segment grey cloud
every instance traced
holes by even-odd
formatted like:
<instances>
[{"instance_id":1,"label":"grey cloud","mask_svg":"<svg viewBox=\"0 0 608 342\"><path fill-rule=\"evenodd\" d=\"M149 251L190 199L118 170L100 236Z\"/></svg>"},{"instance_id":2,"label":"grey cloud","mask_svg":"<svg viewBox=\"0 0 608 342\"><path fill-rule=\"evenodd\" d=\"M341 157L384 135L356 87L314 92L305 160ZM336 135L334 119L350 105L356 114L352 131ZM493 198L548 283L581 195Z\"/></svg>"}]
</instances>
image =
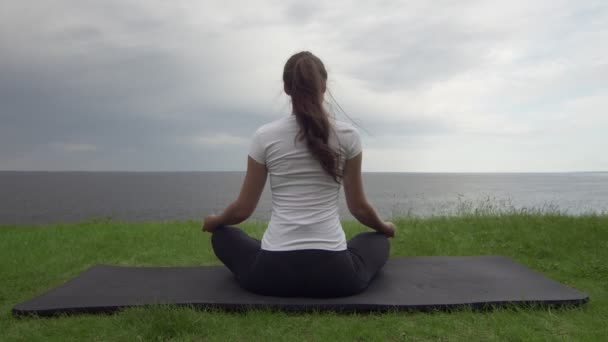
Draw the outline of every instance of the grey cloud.
<instances>
[{"instance_id":1,"label":"grey cloud","mask_svg":"<svg viewBox=\"0 0 608 342\"><path fill-rule=\"evenodd\" d=\"M444 134L454 133L454 129L445 122L432 118L425 118L410 112L404 111L400 117L396 118L389 118L371 113L365 112L357 108L344 108L338 99L326 96L325 101L326 109L338 120L350 123L357 127L362 135L373 137L378 137L383 135L404 136L414 136Z\"/></svg>"},{"instance_id":2,"label":"grey cloud","mask_svg":"<svg viewBox=\"0 0 608 342\"><path fill-rule=\"evenodd\" d=\"M0 156L3 164L0 168L61 169L84 169L98 167L104 169L156 169L154 165L166 169L205 169L210 162L216 170L224 166L234 168L240 147L228 147L226 151L232 151L234 156L202 151L196 147L179 143L179 137L197 136L225 131L248 137L266 116L252 108L247 112L230 105L222 106L217 103L213 89L217 72L212 64L202 60L194 73L191 64L183 59L179 51L173 51L151 36L135 45L120 44L104 33L103 23L92 21L87 24L70 26L66 29L50 31L40 35L36 32L24 33L28 46L5 46L2 50L13 54L0 63L0 122ZM128 32L141 32L162 27L162 22L141 20L128 22ZM57 146L90 145L98 148L63 150ZM27 49L34 49L42 54L30 54ZM0 44L8 44L6 40L0 40Z\"/></svg>"},{"instance_id":3,"label":"grey cloud","mask_svg":"<svg viewBox=\"0 0 608 342\"><path fill-rule=\"evenodd\" d=\"M364 64L359 68L350 71L356 77L367 82L371 88L380 91L390 91L427 85L433 82L448 79L458 74L463 73L483 63L487 53L496 38L490 34L481 32L474 33L468 32L462 28L448 23L432 25L415 30L408 29L407 23L395 22L376 26L348 40L348 49L362 53L369 52L369 56L374 56L370 62Z\"/></svg>"},{"instance_id":4,"label":"grey cloud","mask_svg":"<svg viewBox=\"0 0 608 342\"><path fill-rule=\"evenodd\" d=\"M390 121L386 120L370 120L362 125L364 129L366 129L371 137L381 137L385 135L408 137L432 135L443 135L453 133L455 130L445 123L440 122L436 120L419 118L411 119L404 118L402 119L395 119Z\"/></svg>"},{"instance_id":5,"label":"grey cloud","mask_svg":"<svg viewBox=\"0 0 608 342\"><path fill-rule=\"evenodd\" d=\"M283 43L286 37L293 37L294 46L307 43L331 46L334 60L360 57L360 62L347 64L345 71L378 92L413 90L464 73L484 63L489 50L506 42L508 37L498 30L481 30L459 18L460 10L471 2L421 2L419 6L399 1L367 2L352 6L338 2L312 3L272 1L261 6L222 12L226 20L194 22L187 14L188 9L169 2L108 1L101 2L65 1L43 2L3 2L0 9L0 168L57 169L175 170L182 169L243 169L245 148L241 145L202 148L187 142L198 136L225 134L247 139L260 124L269 121L268 108L256 101L257 79L243 80L241 74L249 73L252 49L263 49L267 54L253 54L255 66L264 63L273 54L286 53L283 46L256 46L257 42L245 41L238 33L248 30L246 37L269 34L270 30L281 30L272 42ZM409 142L415 137L452 134L455 129L440 121L419 117L420 113L405 113L401 119L382 119L354 108L344 108L373 137L400 137ZM599 88L606 72L605 63L594 67L579 68L580 75L569 74L558 80L561 85L539 101L552 101L555 94L565 98L575 90L583 93L592 88ZM486 99L498 107L508 109L510 102L499 103L505 97ZM590 40L583 33L575 46L582 49ZM546 53L560 53L561 43L542 43L555 49ZM605 21L595 20L593 30L605 29ZM277 68L277 90L281 89L279 64ZM537 98L541 90L531 88L531 95ZM575 30L577 21L571 21L566 28Z\"/></svg>"},{"instance_id":6,"label":"grey cloud","mask_svg":"<svg viewBox=\"0 0 608 342\"><path fill-rule=\"evenodd\" d=\"M319 14L323 10L318 3L310 2L294 1L289 2L284 2L284 10L285 16L289 23L296 24L296 25L307 24L314 20Z\"/></svg>"},{"instance_id":7,"label":"grey cloud","mask_svg":"<svg viewBox=\"0 0 608 342\"><path fill-rule=\"evenodd\" d=\"M53 32L48 35L50 40L51 40L50 44L77 44L82 42L86 43L103 38L103 31L97 27L91 26L79 26L65 29L60 31Z\"/></svg>"}]
</instances>

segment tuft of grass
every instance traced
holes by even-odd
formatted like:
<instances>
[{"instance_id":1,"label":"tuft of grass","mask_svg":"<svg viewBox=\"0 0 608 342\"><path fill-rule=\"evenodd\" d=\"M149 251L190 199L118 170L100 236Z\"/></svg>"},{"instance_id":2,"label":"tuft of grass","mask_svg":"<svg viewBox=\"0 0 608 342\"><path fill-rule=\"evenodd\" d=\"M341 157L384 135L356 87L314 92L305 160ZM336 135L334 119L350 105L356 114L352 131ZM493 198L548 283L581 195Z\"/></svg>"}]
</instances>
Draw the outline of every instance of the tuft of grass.
<instances>
[{"instance_id":1,"label":"tuft of grass","mask_svg":"<svg viewBox=\"0 0 608 342\"><path fill-rule=\"evenodd\" d=\"M505 255L552 278L589 294L590 302L580 307L553 309L538 307L507 307L489 311L455 310L451 312L419 313L393 312L382 314L288 313L259 310L237 313L164 305L128 309L113 315L85 315L48 318L13 318L10 309L16 304L62 283L95 264L151 266L182 266L219 264L210 247L209 235L200 231L200 221L126 222L109 219L94 219L78 223L41 226L0 225L0 340L7 340L218 340L257 341L294 339L307 341L428 340L605 340L608 336L608 265L608 214L570 216L557 212L538 212L516 211L496 213L465 211L460 216L410 217L393 218L399 232L391 242L391 256L446 255ZM267 223L251 221L239 226L253 236L260 239ZM348 238L368 229L354 221L344 221L343 225Z\"/></svg>"}]
</instances>

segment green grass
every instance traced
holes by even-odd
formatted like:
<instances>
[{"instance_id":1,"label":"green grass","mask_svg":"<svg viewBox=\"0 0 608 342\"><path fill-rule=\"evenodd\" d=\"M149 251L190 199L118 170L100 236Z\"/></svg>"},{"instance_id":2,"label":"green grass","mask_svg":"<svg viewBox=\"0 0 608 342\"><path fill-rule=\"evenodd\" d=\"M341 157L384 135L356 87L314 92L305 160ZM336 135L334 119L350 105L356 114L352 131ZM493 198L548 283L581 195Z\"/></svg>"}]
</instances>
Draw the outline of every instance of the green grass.
<instances>
[{"instance_id":1,"label":"green grass","mask_svg":"<svg viewBox=\"0 0 608 342\"><path fill-rule=\"evenodd\" d=\"M199 221L138 223L120 222L109 220L92 220L79 223L42 226L0 226L0 340L231 340L242 341L291 340L329 341L426 340L578 340L601 341L608 337L608 215L567 216L556 213L514 213L504 214L422 218L410 217L394 220L398 227L398 233L391 245L391 256L438 255L505 255L552 278L589 294L591 301L581 307L562 309L534 308L506 308L480 312L463 309L452 312L419 313L353 314L318 313L298 314L264 311L233 313L212 310L204 311L168 306L129 309L113 315L86 315L49 318L14 318L11 314L12 306L62 283L95 264L155 266L206 265L219 264L210 247L209 235L201 232ZM260 237L265 227L263 222L251 222L240 226L253 236ZM355 222L343 222L348 237L366 229Z\"/></svg>"}]
</instances>

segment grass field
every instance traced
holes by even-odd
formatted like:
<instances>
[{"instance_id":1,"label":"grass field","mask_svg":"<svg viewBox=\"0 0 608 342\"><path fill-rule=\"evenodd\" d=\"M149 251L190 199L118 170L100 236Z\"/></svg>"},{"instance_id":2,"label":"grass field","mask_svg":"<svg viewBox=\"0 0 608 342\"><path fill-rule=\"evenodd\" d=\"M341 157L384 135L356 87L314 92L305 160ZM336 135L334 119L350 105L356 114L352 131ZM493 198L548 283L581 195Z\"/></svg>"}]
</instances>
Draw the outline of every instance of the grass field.
<instances>
[{"instance_id":1,"label":"grass field","mask_svg":"<svg viewBox=\"0 0 608 342\"><path fill-rule=\"evenodd\" d=\"M225 340L248 341L284 340L333 341L465 340L473 341L510 340L577 340L602 341L608 338L608 215L569 216L560 214L515 213L424 218L408 217L394 220L398 227L398 233L391 246L391 256L450 255L505 255L558 281L590 294L590 301L582 307L562 309L534 308L508 308L479 312L464 309L452 312L365 314L346 314L324 313L294 314L264 311L233 313L218 311L202 311L172 306L131 309L112 315L89 315L49 318L13 318L10 312L13 305L60 284L95 264L154 266L212 265L219 263L210 248L210 235L200 232L200 223L192 221L136 223L99 219L79 223L42 226L0 226L0 340ZM263 222L249 222L239 226L254 236L261 237L265 226ZM366 229L355 222L343 222L348 237Z\"/></svg>"}]
</instances>

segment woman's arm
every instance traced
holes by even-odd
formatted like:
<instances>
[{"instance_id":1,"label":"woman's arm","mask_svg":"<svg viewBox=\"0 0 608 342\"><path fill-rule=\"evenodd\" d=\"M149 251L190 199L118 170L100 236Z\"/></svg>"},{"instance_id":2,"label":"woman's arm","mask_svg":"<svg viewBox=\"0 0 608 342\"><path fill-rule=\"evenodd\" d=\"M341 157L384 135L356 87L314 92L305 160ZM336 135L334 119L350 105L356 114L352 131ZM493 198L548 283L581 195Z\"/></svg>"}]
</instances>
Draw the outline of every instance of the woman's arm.
<instances>
[{"instance_id":1,"label":"woman's arm","mask_svg":"<svg viewBox=\"0 0 608 342\"><path fill-rule=\"evenodd\" d=\"M394 237L395 229L394 223L389 222L385 222L380 219L375 209L367 200L363 188L361 173L362 153L360 153L352 159L346 160L344 168L343 181L345 196L348 208L351 213L358 221L367 226L390 237Z\"/></svg>"},{"instance_id":2,"label":"woman's arm","mask_svg":"<svg viewBox=\"0 0 608 342\"><path fill-rule=\"evenodd\" d=\"M232 203L219 215L210 215L205 218L203 229L205 231L213 232L219 225L229 225L241 223L245 220L252 214L256 207L263 191L267 176L267 170L265 165L257 162L248 156L247 170L245 178L239 195L236 201Z\"/></svg>"}]
</instances>

